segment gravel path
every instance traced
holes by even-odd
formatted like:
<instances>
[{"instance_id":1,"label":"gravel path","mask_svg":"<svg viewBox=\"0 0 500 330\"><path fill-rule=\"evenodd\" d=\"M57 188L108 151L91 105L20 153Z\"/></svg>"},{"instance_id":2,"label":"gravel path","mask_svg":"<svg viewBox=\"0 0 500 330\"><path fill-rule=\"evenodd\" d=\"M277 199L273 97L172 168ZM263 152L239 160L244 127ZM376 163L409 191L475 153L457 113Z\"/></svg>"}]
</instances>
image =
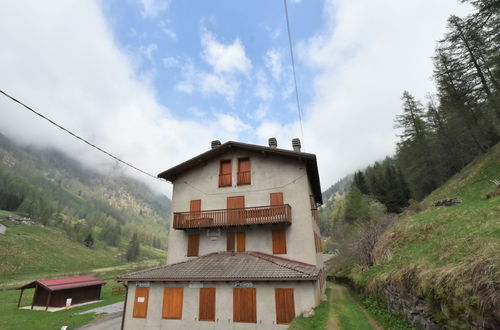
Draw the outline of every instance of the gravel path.
<instances>
[{"instance_id":1,"label":"gravel path","mask_svg":"<svg viewBox=\"0 0 500 330\"><path fill-rule=\"evenodd\" d=\"M110 314L114 313L123 312L124 302L119 302L117 303L89 310L79 313L77 314L97 313L95 314L106 313Z\"/></svg>"}]
</instances>

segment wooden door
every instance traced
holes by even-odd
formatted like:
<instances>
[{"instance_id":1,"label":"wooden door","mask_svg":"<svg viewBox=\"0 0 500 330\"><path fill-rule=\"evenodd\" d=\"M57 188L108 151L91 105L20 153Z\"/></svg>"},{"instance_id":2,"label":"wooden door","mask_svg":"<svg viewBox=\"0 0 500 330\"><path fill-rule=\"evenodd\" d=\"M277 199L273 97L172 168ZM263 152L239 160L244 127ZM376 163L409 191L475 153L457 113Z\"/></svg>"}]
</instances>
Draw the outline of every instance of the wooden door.
<instances>
[{"instance_id":1,"label":"wooden door","mask_svg":"<svg viewBox=\"0 0 500 330\"><path fill-rule=\"evenodd\" d=\"M276 315L276 320L278 324L289 324L295 317L294 288L275 288L275 293Z\"/></svg>"},{"instance_id":2,"label":"wooden door","mask_svg":"<svg viewBox=\"0 0 500 330\"><path fill-rule=\"evenodd\" d=\"M283 195L282 191L277 193L271 193L270 196L270 205L272 206L271 211L271 216L274 217L278 217L283 214L284 214L283 201Z\"/></svg>"},{"instance_id":3,"label":"wooden door","mask_svg":"<svg viewBox=\"0 0 500 330\"><path fill-rule=\"evenodd\" d=\"M227 251L235 252L235 233L233 232L227 232Z\"/></svg>"},{"instance_id":4,"label":"wooden door","mask_svg":"<svg viewBox=\"0 0 500 330\"><path fill-rule=\"evenodd\" d=\"M243 219L242 218L243 214L244 214L243 210L245 202L244 201L244 196L233 196L231 197L227 197L227 220L229 225L242 224Z\"/></svg>"},{"instance_id":5,"label":"wooden door","mask_svg":"<svg viewBox=\"0 0 500 330\"><path fill-rule=\"evenodd\" d=\"M190 234L192 235L188 235L188 239L187 256L190 257L198 256L199 254L199 250L200 234Z\"/></svg>"},{"instance_id":6,"label":"wooden door","mask_svg":"<svg viewBox=\"0 0 500 330\"><path fill-rule=\"evenodd\" d=\"M236 248L237 252L245 252L246 250L246 236L245 232L240 232L236 233Z\"/></svg>"},{"instance_id":7,"label":"wooden door","mask_svg":"<svg viewBox=\"0 0 500 330\"><path fill-rule=\"evenodd\" d=\"M136 287L135 292L134 304L133 311L133 317L136 318L146 318L147 316L148 301L149 293L149 288L147 287Z\"/></svg>"},{"instance_id":8,"label":"wooden door","mask_svg":"<svg viewBox=\"0 0 500 330\"><path fill-rule=\"evenodd\" d=\"M272 240L273 254L285 254L287 253L286 246L286 234L285 230L273 230L272 233Z\"/></svg>"},{"instance_id":9,"label":"wooden door","mask_svg":"<svg viewBox=\"0 0 500 330\"><path fill-rule=\"evenodd\" d=\"M182 319L183 299L183 287L171 287L169 288L164 288L163 304L162 313L162 318L169 319Z\"/></svg>"},{"instance_id":10,"label":"wooden door","mask_svg":"<svg viewBox=\"0 0 500 330\"><path fill-rule=\"evenodd\" d=\"M216 301L216 295L215 297L216 289L214 288L200 288L199 305L199 321L215 321Z\"/></svg>"},{"instance_id":11,"label":"wooden door","mask_svg":"<svg viewBox=\"0 0 500 330\"><path fill-rule=\"evenodd\" d=\"M233 288L233 318L234 322L242 322L255 323L257 322L256 303L256 288Z\"/></svg>"}]
</instances>

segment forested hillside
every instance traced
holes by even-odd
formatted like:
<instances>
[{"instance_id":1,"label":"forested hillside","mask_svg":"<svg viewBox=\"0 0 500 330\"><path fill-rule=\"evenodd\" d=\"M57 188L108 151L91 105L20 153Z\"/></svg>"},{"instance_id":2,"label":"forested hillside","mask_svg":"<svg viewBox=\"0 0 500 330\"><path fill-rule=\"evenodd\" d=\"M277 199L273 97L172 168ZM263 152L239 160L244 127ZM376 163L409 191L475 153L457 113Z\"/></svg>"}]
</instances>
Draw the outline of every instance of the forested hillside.
<instances>
[{"instance_id":1,"label":"forested hillside","mask_svg":"<svg viewBox=\"0 0 500 330\"><path fill-rule=\"evenodd\" d=\"M110 246L126 245L136 233L140 243L158 248L166 249L170 200L164 195L159 195L140 182L115 172L103 173L84 167L80 163L57 151L49 149L40 150L29 147L20 147L4 136L0 134L0 209L27 215L42 224L63 229L71 239L82 243L90 237L94 240L99 240Z\"/></svg>"}]
</instances>

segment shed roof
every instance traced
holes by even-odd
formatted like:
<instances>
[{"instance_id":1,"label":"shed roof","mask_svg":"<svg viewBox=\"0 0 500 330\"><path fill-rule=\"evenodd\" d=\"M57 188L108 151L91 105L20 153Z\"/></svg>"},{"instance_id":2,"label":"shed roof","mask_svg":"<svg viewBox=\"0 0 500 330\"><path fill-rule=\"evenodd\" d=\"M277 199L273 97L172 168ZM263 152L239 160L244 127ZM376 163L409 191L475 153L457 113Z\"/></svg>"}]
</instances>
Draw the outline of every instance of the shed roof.
<instances>
[{"instance_id":1,"label":"shed roof","mask_svg":"<svg viewBox=\"0 0 500 330\"><path fill-rule=\"evenodd\" d=\"M89 275L83 276L78 276L59 278L46 279L42 280L37 280L29 283L17 289L23 289L32 288L36 286L37 284L41 286L50 291L55 291L73 288L92 286L97 285L102 285L106 283L101 280Z\"/></svg>"},{"instance_id":2,"label":"shed roof","mask_svg":"<svg viewBox=\"0 0 500 330\"><path fill-rule=\"evenodd\" d=\"M216 252L193 259L181 262L140 271L123 275L117 278L120 281L239 281L243 280L248 281L291 280L315 280L319 277L321 270L313 265L258 252Z\"/></svg>"},{"instance_id":3,"label":"shed roof","mask_svg":"<svg viewBox=\"0 0 500 330\"><path fill-rule=\"evenodd\" d=\"M315 154L283 149L232 141L229 141L217 147L196 156L165 171L162 172L157 176L173 183L179 174L201 165L214 158L233 150L243 150L257 152L304 161L306 168L308 177L316 202L322 205L322 197L318 169Z\"/></svg>"}]
</instances>

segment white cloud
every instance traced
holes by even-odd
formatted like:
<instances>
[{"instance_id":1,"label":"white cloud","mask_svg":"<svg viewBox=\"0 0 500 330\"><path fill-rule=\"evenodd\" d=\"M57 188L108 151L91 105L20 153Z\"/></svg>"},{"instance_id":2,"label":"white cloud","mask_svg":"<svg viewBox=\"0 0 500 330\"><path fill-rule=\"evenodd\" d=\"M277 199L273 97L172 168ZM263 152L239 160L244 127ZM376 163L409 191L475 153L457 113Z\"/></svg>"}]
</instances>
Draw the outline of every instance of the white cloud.
<instances>
[{"instance_id":1,"label":"white cloud","mask_svg":"<svg viewBox=\"0 0 500 330\"><path fill-rule=\"evenodd\" d=\"M152 61L153 59L153 53L157 51L158 49L158 48L157 44L153 43L146 46L141 46L139 50L141 54L146 57L149 61Z\"/></svg>"},{"instance_id":2,"label":"white cloud","mask_svg":"<svg viewBox=\"0 0 500 330\"><path fill-rule=\"evenodd\" d=\"M226 131L232 133L240 133L243 131L249 130L251 127L247 124L246 124L239 118L235 116L228 114L222 113L218 113L217 112L216 117L218 120L221 127Z\"/></svg>"},{"instance_id":3,"label":"white cloud","mask_svg":"<svg viewBox=\"0 0 500 330\"><path fill-rule=\"evenodd\" d=\"M180 66L180 64L179 60L174 57L164 57L162 61L164 66L167 68L178 67Z\"/></svg>"},{"instance_id":4,"label":"white cloud","mask_svg":"<svg viewBox=\"0 0 500 330\"><path fill-rule=\"evenodd\" d=\"M275 49L271 49L266 53L265 60L265 64L267 68L271 71L273 78L277 81L281 80L280 79L282 68L282 55L279 51Z\"/></svg>"},{"instance_id":5,"label":"white cloud","mask_svg":"<svg viewBox=\"0 0 500 330\"><path fill-rule=\"evenodd\" d=\"M141 11L141 15L146 18L153 18L157 16L161 13L168 9L169 3L168 1L164 0L139 0L140 3L142 7Z\"/></svg>"},{"instance_id":6,"label":"white cloud","mask_svg":"<svg viewBox=\"0 0 500 330\"><path fill-rule=\"evenodd\" d=\"M202 32L201 41L203 48L202 57L208 64L212 66L213 70L218 73L248 73L251 69L252 65L250 60L246 55L244 47L238 37L230 44L225 44L218 42L214 35L205 29L203 29Z\"/></svg>"},{"instance_id":7,"label":"white cloud","mask_svg":"<svg viewBox=\"0 0 500 330\"><path fill-rule=\"evenodd\" d=\"M261 70L259 70L256 75L257 83L255 86L254 93L259 99L267 101L271 100L274 96L273 90L269 83L265 73Z\"/></svg>"}]
</instances>

